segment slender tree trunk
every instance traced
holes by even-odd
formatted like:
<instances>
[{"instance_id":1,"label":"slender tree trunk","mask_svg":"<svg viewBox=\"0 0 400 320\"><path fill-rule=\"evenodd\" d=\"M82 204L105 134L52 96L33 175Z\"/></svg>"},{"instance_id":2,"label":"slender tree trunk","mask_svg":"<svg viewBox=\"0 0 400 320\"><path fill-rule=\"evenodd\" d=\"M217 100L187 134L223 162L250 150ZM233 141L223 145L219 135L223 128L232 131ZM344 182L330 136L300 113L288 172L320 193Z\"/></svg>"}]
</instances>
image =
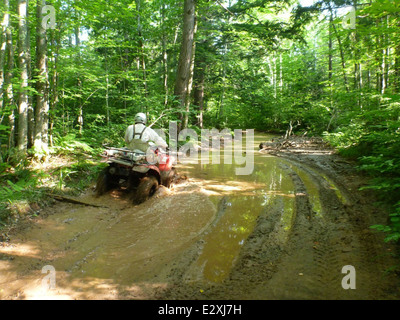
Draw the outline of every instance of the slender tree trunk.
<instances>
[{"instance_id":1,"label":"slender tree trunk","mask_svg":"<svg viewBox=\"0 0 400 320\"><path fill-rule=\"evenodd\" d=\"M41 22L43 18L42 11L42 7L46 5L46 0L37 0L37 10L36 14L38 23L37 22L36 39L36 67L38 71L38 75L36 81L36 86L37 94L36 99L35 122L35 132L34 143L35 149L47 151L48 149L48 115L49 111L48 88L48 77L47 44L46 31L42 26Z\"/></svg>"},{"instance_id":2,"label":"slender tree trunk","mask_svg":"<svg viewBox=\"0 0 400 320\"><path fill-rule=\"evenodd\" d=\"M227 61L227 57L228 47L227 43L225 43L223 59L222 72L222 90L220 98L219 107L219 112L218 119L221 120L223 119L224 113L224 104L226 85L225 86L226 81L226 71L227 65L226 67Z\"/></svg>"},{"instance_id":3,"label":"slender tree trunk","mask_svg":"<svg viewBox=\"0 0 400 320\"><path fill-rule=\"evenodd\" d=\"M282 96L283 86L283 59L282 52L280 52L279 55L279 83L280 93ZM315 60L316 62L316 59Z\"/></svg>"},{"instance_id":4,"label":"slender tree trunk","mask_svg":"<svg viewBox=\"0 0 400 320\"><path fill-rule=\"evenodd\" d=\"M184 121L183 128L187 128L188 127L189 117L190 105L191 99L191 95L193 84L194 67L195 59L196 42L194 40L193 42L192 55L191 59L190 74L188 82L188 86L187 91L185 105L186 112L184 117ZM196 34L197 28L197 23L195 18L195 23L194 34Z\"/></svg>"},{"instance_id":5,"label":"slender tree trunk","mask_svg":"<svg viewBox=\"0 0 400 320\"><path fill-rule=\"evenodd\" d=\"M174 94L180 101L179 107L183 108L185 105L189 80L191 73L191 64L193 47L195 27L195 8L196 0L185 0L184 3L183 28L183 36L178 65ZM181 122L183 119L181 117Z\"/></svg>"},{"instance_id":6,"label":"slender tree trunk","mask_svg":"<svg viewBox=\"0 0 400 320\"><path fill-rule=\"evenodd\" d=\"M9 108L10 112L8 119L10 129L8 145L9 149L13 148L15 145L15 114L14 105L13 88L12 81L14 66L14 51L12 35L12 27L10 21L10 5L9 0L4 0L4 4L5 14L3 22L3 25L5 29L5 39L6 43L5 48L5 52L0 54L4 54L4 57L0 59L4 59L7 55L7 70L4 75L5 76L0 76L0 78L4 77L4 81L1 85L0 89L2 92L0 99L0 111L3 106ZM1 71L3 71L5 60L3 60L0 64L2 68ZM2 50L4 45L2 44Z\"/></svg>"},{"instance_id":7,"label":"slender tree trunk","mask_svg":"<svg viewBox=\"0 0 400 320\"><path fill-rule=\"evenodd\" d=\"M381 36L378 34L376 34L375 39L375 60L376 70L375 75L376 91L380 93L382 93L383 88L383 84L382 79L383 78L382 61L383 57L382 56L382 52L383 42ZM376 27L379 28L381 19L376 19L375 24L376 22Z\"/></svg>"},{"instance_id":8,"label":"slender tree trunk","mask_svg":"<svg viewBox=\"0 0 400 320\"><path fill-rule=\"evenodd\" d=\"M357 103L359 108L362 109L362 94L363 96L362 89L363 91L362 82L362 64L360 60L361 60L361 51L359 47L359 36L357 30L355 30L354 33L354 58L355 62L354 67L354 90L359 92L358 93L358 98ZM356 7L356 2L355 5Z\"/></svg>"},{"instance_id":9,"label":"slender tree trunk","mask_svg":"<svg viewBox=\"0 0 400 320\"><path fill-rule=\"evenodd\" d=\"M273 64L273 75L274 91L274 97L276 100L277 96L277 72L276 53L274 53Z\"/></svg>"},{"instance_id":10,"label":"slender tree trunk","mask_svg":"<svg viewBox=\"0 0 400 320\"><path fill-rule=\"evenodd\" d=\"M228 48L228 40L226 39L224 51L223 62L223 84L222 91L220 99L219 119L220 121L222 120L223 122L224 112L224 103L226 87L225 81L226 83L227 60ZM230 25L231 15L229 15L227 21L228 25L229 23ZM231 1L229 0L228 3L228 7L230 7Z\"/></svg>"},{"instance_id":11,"label":"slender tree trunk","mask_svg":"<svg viewBox=\"0 0 400 320\"><path fill-rule=\"evenodd\" d=\"M335 34L338 44L340 53L342 69L343 78L346 91L349 92L348 82L346 72L346 68L344 52L340 36L335 25L335 23L331 23L331 25ZM329 4L330 18L332 22L333 20L333 12L331 7Z\"/></svg>"},{"instance_id":12,"label":"slender tree trunk","mask_svg":"<svg viewBox=\"0 0 400 320\"><path fill-rule=\"evenodd\" d=\"M13 87L12 81L14 64L14 52L13 47L12 34L11 30L7 35L8 41L8 68L7 72L5 76L6 98L6 103L10 108L9 122L10 128L9 144L9 148L15 147L15 105Z\"/></svg>"},{"instance_id":13,"label":"slender tree trunk","mask_svg":"<svg viewBox=\"0 0 400 320\"><path fill-rule=\"evenodd\" d=\"M396 93L400 93L400 43L398 43L395 49L395 57L394 76L395 74L394 83L395 91Z\"/></svg>"},{"instance_id":14,"label":"slender tree trunk","mask_svg":"<svg viewBox=\"0 0 400 320\"><path fill-rule=\"evenodd\" d=\"M359 39L357 29L355 29L353 33L354 38L353 41L354 46L352 51L354 52L354 62L355 60L354 69L354 89L357 90L362 90L359 86L359 79L360 75L359 73L360 69L359 65L360 61L360 50L358 46ZM357 10L357 1L355 0L353 2L354 9Z\"/></svg>"},{"instance_id":15,"label":"slender tree trunk","mask_svg":"<svg viewBox=\"0 0 400 320\"><path fill-rule=\"evenodd\" d=\"M344 52L340 37L338 33L337 34L336 26L333 24L334 31L337 38L338 43L340 52L342 69L344 84L347 92L349 92L348 82L346 72L346 66L345 61Z\"/></svg>"},{"instance_id":16,"label":"slender tree trunk","mask_svg":"<svg viewBox=\"0 0 400 320\"><path fill-rule=\"evenodd\" d=\"M127 47L119 47L120 55L120 59L121 69L124 73L125 74L131 64L130 54L130 50ZM126 119L128 114L127 111L127 91L128 89L126 76L124 76L122 81L123 89L123 94L120 98L122 99L123 106L124 106L125 117ZM128 36L125 32L124 35L124 46L129 42Z\"/></svg>"},{"instance_id":17,"label":"slender tree trunk","mask_svg":"<svg viewBox=\"0 0 400 320\"><path fill-rule=\"evenodd\" d=\"M60 44L60 32L57 32L57 36L55 36L55 32L53 29L51 32L51 36L52 54L50 59L51 63L51 75L50 90L51 94L50 103L49 131L49 142L50 146L53 146L53 137L54 117L55 111L57 107L59 101L58 84L58 59Z\"/></svg>"},{"instance_id":18,"label":"slender tree trunk","mask_svg":"<svg viewBox=\"0 0 400 320\"><path fill-rule=\"evenodd\" d=\"M9 26L10 17L9 10L9 0L4 0L4 10L5 8L3 19L1 26L0 35L0 112L3 108L4 96L4 80L5 60L7 48L7 30Z\"/></svg>"},{"instance_id":19,"label":"slender tree trunk","mask_svg":"<svg viewBox=\"0 0 400 320\"><path fill-rule=\"evenodd\" d=\"M333 22L332 26L336 37L338 42L341 60L342 70L344 82L345 87L347 92L349 92L348 82L346 73L346 69L344 53L342 44L341 39L337 31L337 29L334 23ZM331 14L332 16L332 11Z\"/></svg>"},{"instance_id":20,"label":"slender tree trunk","mask_svg":"<svg viewBox=\"0 0 400 320\"><path fill-rule=\"evenodd\" d=\"M124 73L127 71L130 64L129 57L130 59L129 49L125 47L123 51L121 47L119 49L120 51L121 69ZM127 82L126 77L124 77L122 82L123 88L123 93L122 97L125 114L125 118L127 118L127 98L126 100L127 92ZM128 40L127 34L124 34L124 37L126 44Z\"/></svg>"},{"instance_id":21,"label":"slender tree trunk","mask_svg":"<svg viewBox=\"0 0 400 320\"><path fill-rule=\"evenodd\" d=\"M28 97L27 95L28 103L28 149L34 145L35 125L35 113L33 105L33 98L32 93L28 92ZM29 10L27 10L27 59L28 81L28 87L32 86L31 85L32 75L32 67L31 44L31 31L29 23ZM27 0L27 4L28 2L30 0ZM35 0L32 2L36 2Z\"/></svg>"},{"instance_id":22,"label":"slender tree trunk","mask_svg":"<svg viewBox=\"0 0 400 320\"><path fill-rule=\"evenodd\" d=\"M331 13L329 24L329 32L328 53L328 75L330 94L330 107L332 111L332 115L328 124L326 131L328 131L329 132L332 122L336 114L336 109L334 108L333 101L333 85L332 81L333 73L333 66L332 55L333 49L332 30L333 18Z\"/></svg>"},{"instance_id":23,"label":"slender tree trunk","mask_svg":"<svg viewBox=\"0 0 400 320\"><path fill-rule=\"evenodd\" d=\"M163 41L163 66L164 78L163 83L165 95L164 102L164 106L167 106L168 104L169 96L168 77L168 55L166 49L165 38Z\"/></svg>"},{"instance_id":24,"label":"slender tree trunk","mask_svg":"<svg viewBox=\"0 0 400 320\"><path fill-rule=\"evenodd\" d=\"M79 95L78 102L79 107L78 112L78 120L79 134L82 135L83 133L84 118L83 117L83 102L81 97L82 95L82 81L79 75L78 75L77 79L77 83ZM80 51L80 37L79 32L80 34L80 28L78 24L75 28L75 43L77 52L77 60L79 65L80 63L81 58Z\"/></svg>"},{"instance_id":25,"label":"slender tree trunk","mask_svg":"<svg viewBox=\"0 0 400 320\"><path fill-rule=\"evenodd\" d=\"M383 23L383 27L385 31L382 36L384 40L383 42L384 46L383 50L382 51L383 58L382 59L382 86L383 90L382 95L389 86L389 76L390 54L389 45L390 39L389 40L390 35L391 34L387 31L389 26L389 16L387 15L384 19Z\"/></svg>"},{"instance_id":26,"label":"slender tree trunk","mask_svg":"<svg viewBox=\"0 0 400 320\"><path fill-rule=\"evenodd\" d=\"M380 86L381 90L381 94L384 94L386 91L386 79L385 75L386 63L385 51L383 48L382 53L382 57L380 69L380 82L381 82Z\"/></svg>"},{"instance_id":27,"label":"slender tree trunk","mask_svg":"<svg viewBox=\"0 0 400 320\"><path fill-rule=\"evenodd\" d=\"M273 86L274 86L274 72L271 60L269 56L267 58L267 63L269 70L270 75L269 77L270 81L270 85Z\"/></svg>"},{"instance_id":28,"label":"slender tree trunk","mask_svg":"<svg viewBox=\"0 0 400 320\"><path fill-rule=\"evenodd\" d=\"M194 91L194 105L199 107L199 119L198 123L200 128L203 129L203 124L204 102L204 96L205 76L206 68L203 61L199 61L199 67L196 68L195 73L196 79Z\"/></svg>"},{"instance_id":29,"label":"slender tree trunk","mask_svg":"<svg viewBox=\"0 0 400 320\"><path fill-rule=\"evenodd\" d=\"M164 103L165 108L168 104L169 93L168 82L168 62L167 43L165 25L165 15L166 7L164 3L162 3L160 9L161 17L162 39L162 54L163 76L163 83L165 95L164 102Z\"/></svg>"},{"instance_id":30,"label":"slender tree trunk","mask_svg":"<svg viewBox=\"0 0 400 320\"><path fill-rule=\"evenodd\" d=\"M145 58L144 47L142 31L141 16L141 0L136 0L136 4L138 15L137 19L138 29L139 42L140 54L140 63L142 68L143 78L144 91L146 98L148 94L147 81L147 75Z\"/></svg>"},{"instance_id":31,"label":"slender tree trunk","mask_svg":"<svg viewBox=\"0 0 400 320\"><path fill-rule=\"evenodd\" d=\"M332 74L333 70L332 65L332 51L333 47L332 36L332 25L333 23L332 14L330 18L329 29L329 33L328 56L328 77L330 85L331 87L332 85L331 83L332 79Z\"/></svg>"},{"instance_id":32,"label":"slender tree trunk","mask_svg":"<svg viewBox=\"0 0 400 320\"><path fill-rule=\"evenodd\" d=\"M28 85L28 37L27 12L28 6L28 0L18 0L19 33L19 42L18 51L20 75L20 82L18 108L18 149L22 155L27 150L28 144L28 95L27 91Z\"/></svg>"},{"instance_id":33,"label":"slender tree trunk","mask_svg":"<svg viewBox=\"0 0 400 320\"><path fill-rule=\"evenodd\" d=\"M390 52L389 43L388 46L385 51L386 51L385 54L386 59L385 68L385 73L384 71L385 77L385 82L386 88L389 88L391 86L390 79L390 75L389 77L390 71L390 67L391 63L390 58Z\"/></svg>"},{"instance_id":34,"label":"slender tree trunk","mask_svg":"<svg viewBox=\"0 0 400 320\"><path fill-rule=\"evenodd\" d=\"M222 91L221 95L220 102L219 119L223 121L224 113L225 112L224 107L224 103L226 87L225 81L226 83L227 60L228 48L228 39L226 39L224 51L223 62L223 78ZM227 24L230 25L231 16L230 14L228 15ZM228 7L232 6L231 5L231 0L228 0Z\"/></svg>"},{"instance_id":35,"label":"slender tree trunk","mask_svg":"<svg viewBox=\"0 0 400 320\"><path fill-rule=\"evenodd\" d=\"M12 33L12 28L10 23L6 31L7 41L7 61L8 59L7 67L7 71L5 74L4 86L6 93L5 106L9 106L10 109L9 122L10 129L9 142L8 144L10 149L15 147L15 106L12 81L14 66L14 51ZM9 6L6 6L6 10L10 10ZM7 0L6 3L9 4Z\"/></svg>"}]
</instances>

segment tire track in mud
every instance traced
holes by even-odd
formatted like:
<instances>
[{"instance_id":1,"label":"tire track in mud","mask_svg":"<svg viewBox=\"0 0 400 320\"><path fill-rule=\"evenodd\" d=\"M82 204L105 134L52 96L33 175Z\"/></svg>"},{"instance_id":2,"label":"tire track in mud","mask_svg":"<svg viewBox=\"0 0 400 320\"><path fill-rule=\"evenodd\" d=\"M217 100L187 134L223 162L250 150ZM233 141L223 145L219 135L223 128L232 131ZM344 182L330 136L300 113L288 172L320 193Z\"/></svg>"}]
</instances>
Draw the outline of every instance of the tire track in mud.
<instances>
[{"instance_id":1,"label":"tire track in mud","mask_svg":"<svg viewBox=\"0 0 400 320\"><path fill-rule=\"evenodd\" d=\"M196 299L259 299L272 298L271 293L261 292L262 288L268 288L271 290L281 287L279 283L272 286L268 285L268 281L273 278L281 270L282 260L285 256L290 255L291 248L288 244L292 230L285 231L282 222L282 216L285 208L282 197L276 197L264 211L258 216L254 230L245 241L235 265L231 271L229 277L220 284L210 282L200 278L195 282L190 284L186 283L186 291L182 285L185 279L184 275L177 278L174 284L160 297L164 299L168 299L172 297L175 299L187 298L189 289L191 292L190 297ZM307 199L305 187L301 184L297 184L295 193L296 195L296 207L306 208L301 212L307 216L299 219L309 219L311 214L310 206ZM190 263L180 270L182 274L186 273L188 269L192 268L191 262L197 261L197 254L190 259ZM296 226L298 219L296 209L292 216L292 223ZM223 200L219 208L223 207ZM197 253L202 249L193 251ZM221 215L221 210L217 216Z\"/></svg>"},{"instance_id":2,"label":"tire track in mud","mask_svg":"<svg viewBox=\"0 0 400 320\"><path fill-rule=\"evenodd\" d=\"M254 229L245 242L228 278L221 283L211 283L199 278L189 284L185 282L185 273L197 259L201 246L191 251L192 255L185 266L174 276L180 275L169 289L161 294L160 298L227 299L325 299L331 300L344 299L396 299L398 278L383 278L383 271L390 266L391 260L379 255L384 249L382 239L378 239L368 228L367 220L362 219L363 208L356 205L362 203L362 196L345 188L347 181L338 182L334 175L327 174L325 170L338 170L326 164L323 168L317 165L309 166L309 161L285 155L281 166L290 176L294 184L295 208L292 225L284 242L279 235L282 231L281 217L283 205L278 198L259 215ZM316 187L321 203L322 215L314 211L306 184L298 173L300 169ZM342 288L342 280L344 276L341 269L347 265L355 266L357 290L346 290Z\"/></svg>"},{"instance_id":3,"label":"tire track in mud","mask_svg":"<svg viewBox=\"0 0 400 320\"><path fill-rule=\"evenodd\" d=\"M297 209L299 213L299 220L293 231L294 235L291 242L293 245L294 252L300 252L299 256L305 256L310 257L309 261L303 259L302 269L300 282L302 288L305 292L305 298L310 298L317 297L321 299L339 299L342 293L340 272L342 267L345 265L340 256L340 246L335 245L335 239L339 239L343 236L343 232L338 227L340 219L344 216L343 206L335 191L331 189L329 184L323 176L319 175L314 171L310 170L303 166L299 168L305 172L310 177L317 188L322 207L322 214L319 215L311 209L310 201L306 186L298 174L291 168L284 164L282 164L290 173L294 183L297 193L300 191L307 196L296 197Z\"/></svg>"},{"instance_id":4,"label":"tire track in mud","mask_svg":"<svg viewBox=\"0 0 400 320\"><path fill-rule=\"evenodd\" d=\"M355 190L351 192L346 188L347 181L342 177L340 182L334 175L339 171L326 160L321 167L317 161L307 161L307 157L299 159L285 154L285 159L290 159L295 165L299 166L313 177L320 187L320 195L324 211L322 219L314 215L311 220L315 235L314 258L315 266L318 266L316 273L320 281L330 288L322 290L320 297L324 299L373 299L377 297L391 297L390 291L397 291L391 284L398 283L398 279L392 278L393 282L390 284L389 278L383 278L384 271L395 261L381 255L384 249L382 238L375 235L368 229L371 224L370 213L371 208L363 201L362 195ZM351 265L355 267L357 282L357 290L344 290L341 286L341 281L344 276L341 272L344 265ZM344 195L344 199L339 198L338 193ZM332 182L337 189L332 188ZM308 165L314 163L313 168Z\"/></svg>"},{"instance_id":5,"label":"tire track in mud","mask_svg":"<svg viewBox=\"0 0 400 320\"><path fill-rule=\"evenodd\" d=\"M340 264L337 254L329 244L329 228L326 223L315 217L315 214L312 209L306 187L301 179L290 167L285 164L280 164L288 173L292 179L295 189L296 218L292 228L290 234L285 250L276 269L270 280L255 288L249 296L253 299L262 298L273 299L307 299L322 298L327 295L333 298L338 298L332 294L336 286L337 280L335 269L339 269Z\"/></svg>"},{"instance_id":6,"label":"tire track in mud","mask_svg":"<svg viewBox=\"0 0 400 320\"><path fill-rule=\"evenodd\" d=\"M173 299L204 299L205 295L201 292L206 288L207 293L211 290L207 289L215 286L211 283L206 283L203 278L201 267L197 266L196 264L204 248L205 242L204 237L211 232L216 226L227 210L228 196L223 196L219 201L214 219L209 224L207 228L203 229L201 233L198 235L197 240L192 246L180 254L175 260L165 264L164 268L160 272L159 277L168 279L168 287L165 289L156 290L154 294L154 299L166 300Z\"/></svg>"}]
</instances>

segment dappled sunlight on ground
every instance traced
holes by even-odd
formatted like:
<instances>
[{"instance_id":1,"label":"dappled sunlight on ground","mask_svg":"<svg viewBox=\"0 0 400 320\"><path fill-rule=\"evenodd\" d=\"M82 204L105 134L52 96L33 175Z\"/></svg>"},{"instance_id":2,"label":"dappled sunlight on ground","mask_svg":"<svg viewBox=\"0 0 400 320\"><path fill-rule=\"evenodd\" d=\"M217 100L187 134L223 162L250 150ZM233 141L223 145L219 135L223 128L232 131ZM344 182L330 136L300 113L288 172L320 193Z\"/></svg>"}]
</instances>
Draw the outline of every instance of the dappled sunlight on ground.
<instances>
[{"instance_id":1,"label":"dappled sunlight on ground","mask_svg":"<svg viewBox=\"0 0 400 320\"><path fill-rule=\"evenodd\" d=\"M20 243L22 244L6 246L2 247L0 245L0 254L3 254L11 256L17 256L29 258L39 258L40 256L40 251L36 244L32 243Z\"/></svg>"},{"instance_id":2,"label":"dappled sunlight on ground","mask_svg":"<svg viewBox=\"0 0 400 320\"><path fill-rule=\"evenodd\" d=\"M13 298L32 299L56 299L117 298L122 289L132 284L133 280L139 281L142 276L154 271L154 263L160 266L170 261L182 248L190 245L196 237L207 229L216 213L215 205L196 187L189 192L180 194L170 190L165 190L141 205L131 205L125 198L123 191L114 191L98 200L91 191L82 197L86 201L108 205L103 208L96 208L60 203L54 208L47 209L35 224L8 245L0 248L0 254L13 258L8 261L0 261L3 276L15 284L9 288L4 288L1 296L9 294L22 285L24 294ZM39 271L46 265L54 266L57 273L57 290L43 290L40 281L45 275ZM163 283L148 283L144 280L143 285L136 288L132 287L124 294L141 298L148 298L147 290L152 290L156 287L166 287ZM22 277L10 270L18 271L20 267L23 271L27 266L35 277ZM7 280L0 275L0 283ZM23 238L30 238L29 242L24 242Z\"/></svg>"}]
</instances>

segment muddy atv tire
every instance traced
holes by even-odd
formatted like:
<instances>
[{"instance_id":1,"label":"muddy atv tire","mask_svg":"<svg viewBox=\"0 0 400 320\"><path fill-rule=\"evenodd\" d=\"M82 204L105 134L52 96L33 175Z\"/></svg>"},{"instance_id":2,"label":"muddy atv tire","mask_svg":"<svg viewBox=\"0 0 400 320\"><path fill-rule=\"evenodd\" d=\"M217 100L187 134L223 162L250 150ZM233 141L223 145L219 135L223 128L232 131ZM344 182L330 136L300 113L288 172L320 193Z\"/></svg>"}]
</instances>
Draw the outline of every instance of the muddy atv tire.
<instances>
[{"instance_id":1,"label":"muddy atv tire","mask_svg":"<svg viewBox=\"0 0 400 320\"><path fill-rule=\"evenodd\" d=\"M159 185L157 178L153 176L147 176L143 178L142 178L138 186L133 198L133 202L136 204L140 204L144 202L154 195L154 194L157 190Z\"/></svg>"},{"instance_id":2,"label":"muddy atv tire","mask_svg":"<svg viewBox=\"0 0 400 320\"><path fill-rule=\"evenodd\" d=\"M168 188L170 188L173 182L176 175L176 170L177 169L173 168L171 170L166 172L162 172L161 177L162 181L162 185L163 185Z\"/></svg>"},{"instance_id":3,"label":"muddy atv tire","mask_svg":"<svg viewBox=\"0 0 400 320\"><path fill-rule=\"evenodd\" d=\"M98 177L95 190L96 192L96 196L100 196L111 190L116 187L119 184L115 182L113 178L109 173L109 168L105 168Z\"/></svg>"}]
</instances>

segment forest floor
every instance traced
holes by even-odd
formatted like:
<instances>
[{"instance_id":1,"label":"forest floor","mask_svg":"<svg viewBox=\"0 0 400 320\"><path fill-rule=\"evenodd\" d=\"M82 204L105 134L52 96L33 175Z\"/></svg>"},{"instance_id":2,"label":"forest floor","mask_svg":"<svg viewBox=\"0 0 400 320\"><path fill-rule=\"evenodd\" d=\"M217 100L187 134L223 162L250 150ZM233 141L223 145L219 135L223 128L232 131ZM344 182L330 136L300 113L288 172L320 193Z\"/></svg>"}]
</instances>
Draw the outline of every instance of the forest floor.
<instances>
[{"instance_id":1,"label":"forest floor","mask_svg":"<svg viewBox=\"0 0 400 320\"><path fill-rule=\"evenodd\" d=\"M397 247L383 242L383 235L370 229L370 225L386 223L387 213L374 204L376 200L370 192L358 190L366 183L366 178L356 171L354 163L343 159L318 139L297 138L267 142L260 151L255 147L256 171L261 172L276 165L275 177L238 181L229 176L214 179L211 172L182 166L181 171L187 170L188 180L176 185L171 189L161 188L153 198L140 205L131 205L123 191L116 190L100 198L95 197L92 188L77 199L87 205L58 202L42 210L38 217L20 221L8 234L9 241L0 243L0 299L248 299L252 300L279 299L400 299L399 274L389 271L398 267ZM342 286L342 267L352 265L356 273L356 288L345 290ZM263 189L266 180L271 185L278 183L286 178L288 187L268 192ZM51 275L44 266L51 266L55 272L55 288L49 288L47 281Z\"/></svg>"}]
</instances>

